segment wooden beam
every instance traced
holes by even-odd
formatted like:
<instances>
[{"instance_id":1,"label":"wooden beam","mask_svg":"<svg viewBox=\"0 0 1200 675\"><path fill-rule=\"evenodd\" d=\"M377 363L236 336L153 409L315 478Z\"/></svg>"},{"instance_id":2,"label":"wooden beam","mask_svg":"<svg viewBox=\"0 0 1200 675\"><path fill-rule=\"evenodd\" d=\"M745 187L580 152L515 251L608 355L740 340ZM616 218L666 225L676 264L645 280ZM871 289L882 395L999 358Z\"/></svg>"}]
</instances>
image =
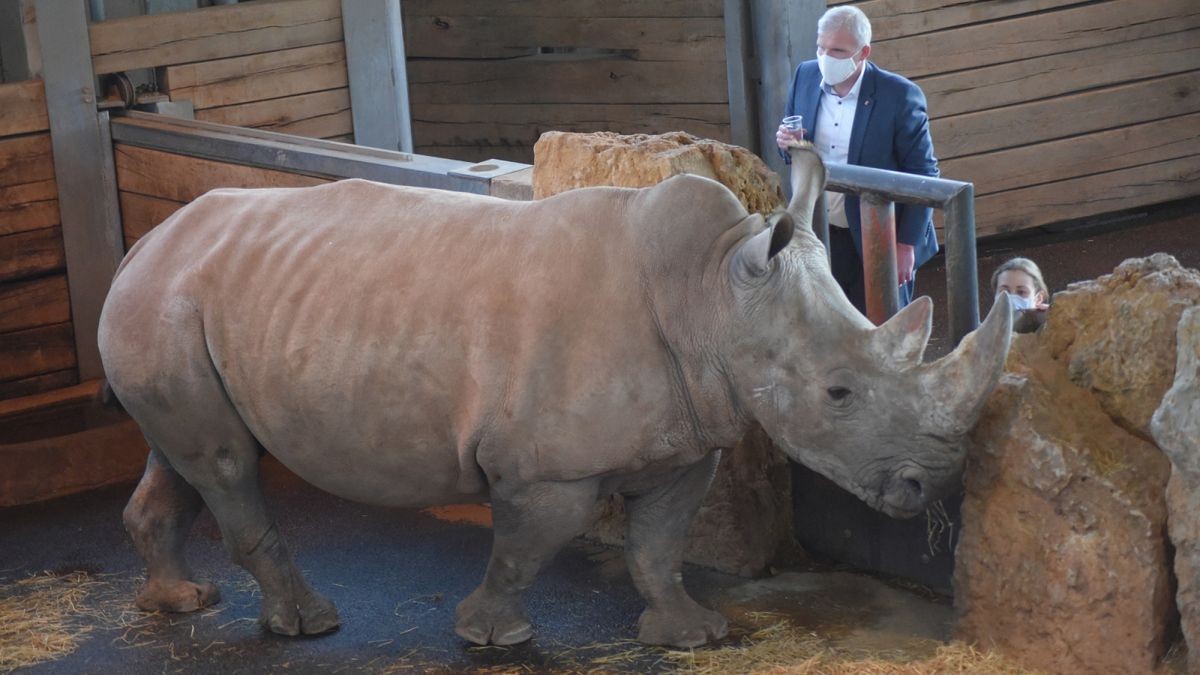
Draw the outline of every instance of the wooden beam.
<instances>
[{"instance_id":1,"label":"wooden beam","mask_svg":"<svg viewBox=\"0 0 1200 675\"><path fill-rule=\"evenodd\" d=\"M1006 0L1002 2L985 2L954 0L870 0L856 4L871 20L874 42L982 23L1093 2L1093 0Z\"/></svg>"},{"instance_id":2,"label":"wooden beam","mask_svg":"<svg viewBox=\"0 0 1200 675\"><path fill-rule=\"evenodd\" d=\"M59 201L64 246L68 265L73 324L81 378L99 377L103 372L96 339L100 312L112 278L123 251L107 113L98 114L89 48L86 6L75 0L35 0L57 186L60 192L71 198Z\"/></svg>"},{"instance_id":3,"label":"wooden beam","mask_svg":"<svg viewBox=\"0 0 1200 675\"><path fill-rule=\"evenodd\" d=\"M70 306L66 274L59 274L21 282L0 284L0 333L9 332L53 324L64 323L70 320Z\"/></svg>"},{"instance_id":4,"label":"wooden beam","mask_svg":"<svg viewBox=\"0 0 1200 675\"><path fill-rule=\"evenodd\" d=\"M37 182L0 188L0 236L53 227L61 223L58 204L56 182L52 179Z\"/></svg>"},{"instance_id":5,"label":"wooden beam","mask_svg":"<svg viewBox=\"0 0 1200 675\"><path fill-rule=\"evenodd\" d=\"M725 21L718 17L591 17L496 16L489 11L480 16L415 15L407 10L404 15L405 41L408 58L459 58L484 59L509 58L539 54L540 48L626 50L630 58L646 61L719 61L725 58Z\"/></svg>"},{"instance_id":6,"label":"wooden beam","mask_svg":"<svg viewBox=\"0 0 1200 675\"><path fill-rule=\"evenodd\" d=\"M1189 156L1200 156L1200 112L1182 116L1041 143L1016 147L942 162L940 167L945 178L974 182L976 196L1016 189L1171 160Z\"/></svg>"},{"instance_id":7,"label":"wooden beam","mask_svg":"<svg viewBox=\"0 0 1200 675\"><path fill-rule=\"evenodd\" d=\"M413 150L412 124L410 111L409 82L400 0L342 0L343 25L349 73L355 143L363 146L408 152Z\"/></svg>"},{"instance_id":8,"label":"wooden beam","mask_svg":"<svg viewBox=\"0 0 1200 675\"><path fill-rule=\"evenodd\" d=\"M885 68L897 71L910 78L982 67L1005 62L1079 50L1102 45L1115 45L1125 42L1200 27L1200 4L1192 0L1111 0L1067 9L915 36L877 42L870 58Z\"/></svg>"},{"instance_id":9,"label":"wooden beam","mask_svg":"<svg viewBox=\"0 0 1200 675\"><path fill-rule=\"evenodd\" d=\"M1200 155L1192 156L1064 181L987 195L976 200L977 230L981 236L1014 231L1042 225L1099 215L1194 196L1197 183L1200 179Z\"/></svg>"},{"instance_id":10,"label":"wooden beam","mask_svg":"<svg viewBox=\"0 0 1200 675\"><path fill-rule=\"evenodd\" d=\"M5 187L54 179L54 168L50 135L42 133L34 135L0 139L0 187Z\"/></svg>"},{"instance_id":11,"label":"wooden beam","mask_svg":"<svg viewBox=\"0 0 1200 675\"><path fill-rule=\"evenodd\" d=\"M58 390L14 399L0 396L7 399L0 402L0 417L15 415L59 405L95 399L99 393L101 380L95 379Z\"/></svg>"},{"instance_id":12,"label":"wooden beam","mask_svg":"<svg viewBox=\"0 0 1200 675\"><path fill-rule=\"evenodd\" d=\"M20 379L42 374L70 369L76 367L76 351L73 337L74 332L70 322L0 334L0 382Z\"/></svg>"},{"instance_id":13,"label":"wooden beam","mask_svg":"<svg viewBox=\"0 0 1200 675\"><path fill-rule=\"evenodd\" d=\"M39 80L30 80L0 85L0 136L4 136L43 131L49 128L43 83Z\"/></svg>"},{"instance_id":14,"label":"wooden beam","mask_svg":"<svg viewBox=\"0 0 1200 675\"><path fill-rule=\"evenodd\" d=\"M173 201L121 190L120 195L124 236L127 250L138 239L164 221L185 203Z\"/></svg>"},{"instance_id":15,"label":"wooden beam","mask_svg":"<svg viewBox=\"0 0 1200 675\"><path fill-rule=\"evenodd\" d=\"M992 110L933 120L931 130L937 154L942 160L1141 123L1200 111L1200 69L1191 72L1100 89Z\"/></svg>"},{"instance_id":16,"label":"wooden beam","mask_svg":"<svg viewBox=\"0 0 1200 675\"><path fill-rule=\"evenodd\" d=\"M61 229L57 227L0 236L0 282L12 281L64 270L66 266L66 257L63 244Z\"/></svg>"},{"instance_id":17,"label":"wooden beam","mask_svg":"<svg viewBox=\"0 0 1200 675\"><path fill-rule=\"evenodd\" d=\"M353 126L349 88L336 89L249 103L198 110L195 118L199 120L244 127L257 128L296 135L317 138L327 138L352 134Z\"/></svg>"},{"instance_id":18,"label":"wooden beam","mask_svg":"<svg viewBox=\"0 0 1200 675\"><path fill-rule=\"evenodd\" d=\"M1104 45L1083 50L1026 59L922 78L917 81L927 98L930 115L937 118L1024 103L1081 91L1194 70L1200 62L1200 29L1193 29L1112 45Z\"/></svg>"},{"instance_id":19,"label":"wooden beam","mask_svg":"<svg viewBox=\"0 0 1200 675\"><path fill-rule=\"evenodd\" d=\"M409 82L412 105L435 103L513 103L536 104L559 103L727 103L728 95L724 62L665 62L649 63L621 59L567 60L534 58L489 62L466 61L415 61L409 65Z\"/></svg>"},{"instance_id":20,"label":"wooden beam","mask_svg":"<svg viewBox=\"0 0 1200 675\"><path fill-rule=\"evenodd\" d=\"M78 377L75 368L8 381L0 382L0 408L11 402L24 401L37 398L39 394L55 395L78 383Z\"/></svg>"},{"instance_id":21,"label":"wooden beam","mask_svg":"<svg viewBox=\"0 0 1200 675\"><path fill-rule=\"evenodd\" d=\"M191 100L196 110L292 96L305 93L348 87L348 78L344 46L340 42L267 53L172 66L165 68L164 88L173 101Z\"/></svg>"},{"instance_id":22,"label":"wooden beam","mask_svg":"<svg viewBox=\"0 0 1200 675\"><path fill-rule=\"evenodd\" d=\"M723 21L728 99L728 118L730 122L729 136L732 143L753 151L758 149L759 131L757 122L758 108L757 101L758 91L755 85L753 34L749 5L741 0L724 0L725 15Z\"/></svg>"},{"instance_id":23,"label":"wooden beam","mask_svg":"<svg viewBox=\"0 0 1200 675\"><path fill-rule=\"evenodd\" d=\"M593 0L523 0L519 2L496 2L492 0L403 0L403 8L406 16L439 16L448 17L471 16L504 16L596 18L613 17L723 17L723 0L656 0L650 3L643 0L606 0L600 3Z\"/></svg>"},{"instance_id":24,"label":"wooden beam","mask_svg":"<svg viewBox=\"0 0 1200 675\"><path fill-rule=\"evenodd\" d=\"M111 20L92 24L89 31L95 72L99 74L217 59L342 41L342 31L339 0L292 0L288 2L255 2Z\"/></svg>"},{"instance_id":25,"label":"wooden beam","mask_svg":"<svg viewBox=\"0 0 1200 675\"><path fill-rule=\"evenodd\" d=\"M121 190L178 202L189 202L209 190L220 187L295 187L316 185L329 182L325 179L284 172L213 161L125 145L117 144L115 148L117 179Z\"/></svg>"}]
</instances>

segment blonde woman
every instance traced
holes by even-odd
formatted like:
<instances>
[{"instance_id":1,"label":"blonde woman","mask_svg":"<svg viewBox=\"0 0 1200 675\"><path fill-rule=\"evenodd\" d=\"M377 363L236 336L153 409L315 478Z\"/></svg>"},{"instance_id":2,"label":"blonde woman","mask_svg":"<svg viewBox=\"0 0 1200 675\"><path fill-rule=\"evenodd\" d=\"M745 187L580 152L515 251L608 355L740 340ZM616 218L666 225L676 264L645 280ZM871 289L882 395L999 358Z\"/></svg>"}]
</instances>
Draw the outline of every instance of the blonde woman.
<instances>
[{"instance_id":1,"label":"blonde woman","mask_svg":"<svg viewBox=\"0 0 1200 675\"><path fill-rule=\"evenodd\" d=\"M1006 261L995 270L992 277L992 287L994 295L1003 290L1009 294L1013 309L1016 313L1013 330L1019 333L1033 332L1045 322L1046 312L1049 308L1050 295L1039 267L1031 259L1019 257Z\"/></svg>"}]
</instances>

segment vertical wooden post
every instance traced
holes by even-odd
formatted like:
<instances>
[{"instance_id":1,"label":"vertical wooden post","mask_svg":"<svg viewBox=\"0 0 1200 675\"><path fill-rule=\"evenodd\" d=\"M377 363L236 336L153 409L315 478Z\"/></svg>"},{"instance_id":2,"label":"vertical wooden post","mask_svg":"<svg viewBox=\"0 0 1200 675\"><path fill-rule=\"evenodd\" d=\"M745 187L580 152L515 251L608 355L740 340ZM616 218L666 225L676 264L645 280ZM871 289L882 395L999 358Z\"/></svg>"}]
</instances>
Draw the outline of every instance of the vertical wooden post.
<instances>
[{"instance_id":1,"label":"vertical wooden post","mask_svg":"<svg viewBox=\"0 0 1200 675\"><path fill-rule=\"evenodd\" d=\"M342 0L342 18L348 69L355 144L405 152L413 151L405 53L400 0Z\"/></svg>"},{"instance_id":2,"label":"vertical wooden post","mask_svg":"<svg viewBox=\"0 0 1200 675\"><path fill-rule=\"evenodd\" d=\"M893 202L869 193L863 193L860 198L861 229L863 256L865 301L867 318L877 325L881 325L899 310L898 278L896 254L895 212Z\"/></svg>"},{"instance_id":3,"label":"vertical wooden post","mask_svg":"<svg viewBox=\"0 0 1200 675\"><path fill-rule=\"evenodd\" d=\"M103 373L97 345L97 329L102 306L115 271L123 254L123 242L107 114L98 114L87 22L87 4L77 0L35 0L36 19L58 195L80 380L100 377Z\"/></svg>"},{"instance_id":4,"label":"vertical wooden post","mask_svg":"<svg viewBox=\"0 0 1200 675\"><path fill-rule=\"evenodd\" d=\"M724 0L725 47L731 143L749 149L753 152L758 150L757 106L754 79L755 64L749 6L745 0Z\"/></svg>"}]
</instances>

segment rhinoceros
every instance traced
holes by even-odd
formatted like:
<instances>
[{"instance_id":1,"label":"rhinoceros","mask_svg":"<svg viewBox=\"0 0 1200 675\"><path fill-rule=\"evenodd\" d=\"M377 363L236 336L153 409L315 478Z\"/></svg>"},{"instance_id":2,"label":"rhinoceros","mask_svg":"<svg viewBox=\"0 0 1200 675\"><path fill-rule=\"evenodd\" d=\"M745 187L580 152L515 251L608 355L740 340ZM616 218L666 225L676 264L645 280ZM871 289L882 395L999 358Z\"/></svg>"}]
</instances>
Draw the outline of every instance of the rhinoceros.
<instances>
[{"instance_id":1,"label":"rhinoceros","mask_svg":"<svg viewBox=\"0 0 1200 675\"><path fill-rule=\"evenodd\" d=\"M216 587L194 578L182 553L187 533L203 504L213 513L231 557L255 577L262 591L261 624L286 635L323 633L339 625L337 610L300 574L264 501L257 472L264 451L319 488L352 500L399 507L490 501L494 522L493 550L482 584L456 607L456 632L471 643L513 644L532 636L521 595L559 548L588 527L599 498L624 494L628 515L626 561L646 605L638 623L641 642L689 647L726 634L725 618L693 601L680 581L684 537L724 450L734 447L756 421L787 454L892 516L911 516L960 485L965 436L1000 375L1009 344L1011 315L1003 297L985 321L947 357L922 363L931 327L931 300L922 297L877 328L856 311L833 280L821 243L808 231L812 206L825 181L825 169L813 151L796 151L791 208L767 217L748 213L728 188L706 178L682 174L645 189L587 188L531 203L354 180L296 189L218 189L182 208L133 246L117 271L103 309L98 338L109 387L143 431L151 449L144 474L124 513L124 522L149 570L135 603L145 610L191 611L218 601Z\"/></svg>"}]
</instances>

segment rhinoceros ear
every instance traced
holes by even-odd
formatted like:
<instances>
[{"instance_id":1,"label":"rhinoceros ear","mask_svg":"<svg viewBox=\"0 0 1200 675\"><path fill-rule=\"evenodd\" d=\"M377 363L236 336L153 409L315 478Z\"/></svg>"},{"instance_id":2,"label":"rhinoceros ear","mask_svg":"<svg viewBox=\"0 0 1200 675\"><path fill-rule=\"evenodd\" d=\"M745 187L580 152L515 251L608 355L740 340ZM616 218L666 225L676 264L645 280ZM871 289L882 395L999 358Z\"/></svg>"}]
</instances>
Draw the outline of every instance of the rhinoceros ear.
<instances>
[{"instance_id":1,"label":"rhinoceros ear","mask_svg":"<svg viewBox=\"0 0 1200 675\"><path fill-rule=\"evenodd\" d=\"M737 264L741 266L744 272L751 276L761 276L769 270L770 259L786 248L792 239L794 232L794 220L787 211L779 211L770 215L767 220L767 228L744 243L736 255Z\"/></svg>"},{"instance_id":2,"label":"rhinoceros ear","mask_svg":"<svg viewBox=\"0 0 1200 675\"><path fill-rule=\"evenodd\" d=\"M928 296L922 296L903 308L875 331L871 339L877 356L897 370L906 370L920 364L931 334L932 322L932 302Z\"/></svg>"}]
</instances>

